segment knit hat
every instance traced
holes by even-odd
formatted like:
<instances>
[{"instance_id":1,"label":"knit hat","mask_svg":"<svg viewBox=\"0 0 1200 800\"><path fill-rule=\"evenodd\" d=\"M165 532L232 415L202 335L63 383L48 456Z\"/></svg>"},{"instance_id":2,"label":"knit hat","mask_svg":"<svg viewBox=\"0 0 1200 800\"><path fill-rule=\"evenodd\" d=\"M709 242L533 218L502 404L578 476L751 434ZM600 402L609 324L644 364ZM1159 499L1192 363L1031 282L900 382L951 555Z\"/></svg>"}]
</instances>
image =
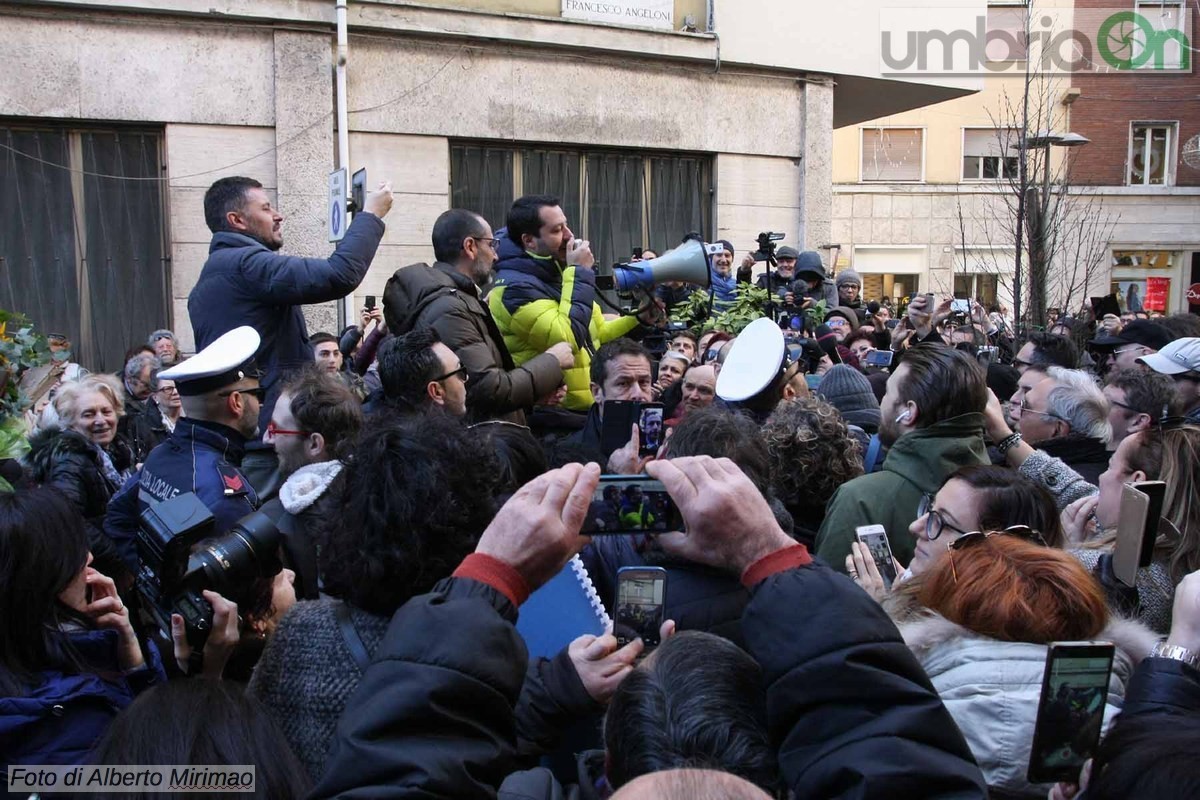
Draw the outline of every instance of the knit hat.
<instances>
[{"instance_id":1,"label":"knit hat","mask_svg":"<svg viewBox=\"0 0 1200 800\"><path fill-rule=\"evenodd\" d=\"M852 283L862 287L862 282L858 273L850 267L838 273L835 280L836 286L840 288L843 284Z\"/></svg>"},{"instance_id":2,"label":"knit hat","mask_svg":"<svg viewBox=\"0 0 1200 800\"><path fill-rule=\"evenodd\" d=\"M870 383L863 374L849 365L840 364L834 366L825 374L817 388L817 393L838 410L847 423L857 425L871 431L878 429L881 419L880 406L876 399Z\"/></svg>"},{"instance_id":3,"label":"knit hat","mask_svg":"<svg viewBox=\"0 0 1200 800\"><path fill-rule=\"evenodd\" d=\"M731 256L735 254L735 250L732 244L728 240L722 239L716 242L721 245L726 252L730 253Z\"/></svg>"}]
</instances>

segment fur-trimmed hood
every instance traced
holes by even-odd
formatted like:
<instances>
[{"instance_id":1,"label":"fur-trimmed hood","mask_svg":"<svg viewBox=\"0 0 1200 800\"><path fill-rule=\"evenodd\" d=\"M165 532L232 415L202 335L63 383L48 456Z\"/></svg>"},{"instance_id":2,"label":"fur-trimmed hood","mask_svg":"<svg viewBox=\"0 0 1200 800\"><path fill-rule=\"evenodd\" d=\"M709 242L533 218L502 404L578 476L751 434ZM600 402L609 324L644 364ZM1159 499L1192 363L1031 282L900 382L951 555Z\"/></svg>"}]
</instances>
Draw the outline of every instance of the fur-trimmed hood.
<instances>
[{"instance_id":1,"label":"fur-trimmed hood","mask_svg":"<svg viewBox=\"0 0 1200 800\"><path fill-rule=\"evenodd\" d=\"M922 666L970 745L989 786L1017 794L1044 797L1050 787L1029 784L1026 778L1047 651L1047 645L1000 641L976 633L931 612L910 616L897 624L900 633ZM1147 656L1159 637L1137 621L1114 617L1096 639L1113 642L1117 649L1105 709L1105 731L1121 708L1126 685L1136 665Z\"/></svg>"},{"instance_id":2,"label":"fur-trimmed hood","mask_svg":"<svg viewBox=\"0 0 1200 800\"><path fill-rule=\"evenodd\" d=\"M342 470L343 466L342 461L333 460L306 465L298 469L289 476L279 491L280 502L287 512L294 515L302 513L322 496Z\"/></svg>"}]
</instances>

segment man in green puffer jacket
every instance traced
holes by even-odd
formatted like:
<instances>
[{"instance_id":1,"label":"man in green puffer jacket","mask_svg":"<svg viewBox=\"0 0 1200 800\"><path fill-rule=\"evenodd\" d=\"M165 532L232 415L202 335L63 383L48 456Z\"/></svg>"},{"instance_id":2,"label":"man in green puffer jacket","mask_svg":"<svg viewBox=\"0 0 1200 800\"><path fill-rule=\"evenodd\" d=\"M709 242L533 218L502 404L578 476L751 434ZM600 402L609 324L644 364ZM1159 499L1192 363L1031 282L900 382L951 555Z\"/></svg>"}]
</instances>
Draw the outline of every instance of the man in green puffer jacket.
<instances>
[{"instance_id":1,"label":"man in green puffer jacket","mask_svg":"<svg viewBox=\"0 0 1200 800\"><path fill-rule=\"evenodd\" d=\"M596 301L595 259L587 242L575 239L557 199L549 196L525 196L516 200L508 215L505 230L500 232L495 286L488 296L489 308L517 367L563 341L571 345L575 366L563 371L568 391L561 404L571 411L586 412L594 402L589 380L591 356L601 344L629 333L639 325L635 316L606 321Z\"/></svg>"},{"instance_id":2,"label":"man in green puffer jacket","mask_svg":"<svg viewBox=\"0 0 1200 800\"><path fill-rule=\"evenodd\" d=\"M841 486L829 501L827 513L816 538L816 554L833 568L843 572L858 526L880 524L885 527L894 556L905 565L911 559L915 544L907 529L916 519L923 494L935 494L947 478L961 466L990 463L983 438L987 392L984 371L969 354L938 344L923 344L912 347L889 379L881 407L880 439L890 449L880 471L858 477Z\"/></svg>"}]
</instances>

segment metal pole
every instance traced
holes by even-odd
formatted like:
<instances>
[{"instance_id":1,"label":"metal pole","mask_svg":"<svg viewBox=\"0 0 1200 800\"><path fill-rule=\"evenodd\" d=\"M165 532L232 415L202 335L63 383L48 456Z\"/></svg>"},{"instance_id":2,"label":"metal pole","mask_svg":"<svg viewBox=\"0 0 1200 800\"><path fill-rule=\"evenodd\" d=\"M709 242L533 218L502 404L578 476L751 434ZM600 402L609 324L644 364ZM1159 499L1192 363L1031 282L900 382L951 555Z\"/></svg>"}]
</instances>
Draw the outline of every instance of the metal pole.
<instances>
[{"instance_id":1,"label":"metal pole","mask_svg":"<svg viewBox=\"0 0 1200 800\"><path fill-rule=\"evenodd\" d=\"M336 0L336 34L337 38L336 85L336 103L338 167L346 170L347 177L351 174L350 163L348 117L348 103L346 69L348 58L347 0ZM354 297L352 293L343 299L338 308L339 319L338 328L343 328L355 319Z\"/></svg>"}]
</instances>

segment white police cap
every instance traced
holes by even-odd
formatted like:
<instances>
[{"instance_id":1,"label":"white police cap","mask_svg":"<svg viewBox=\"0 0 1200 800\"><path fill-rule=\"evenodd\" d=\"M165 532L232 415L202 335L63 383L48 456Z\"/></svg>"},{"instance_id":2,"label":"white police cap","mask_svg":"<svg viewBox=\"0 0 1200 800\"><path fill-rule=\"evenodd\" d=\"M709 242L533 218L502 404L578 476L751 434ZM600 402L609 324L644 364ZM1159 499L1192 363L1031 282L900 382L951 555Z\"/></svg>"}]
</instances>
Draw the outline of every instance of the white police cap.
<instances>
[{"instance_id":1,"label":"white police cap","mask_svg":"<svg viewBox=\"0 0 1200 800\"><path fill-rule=\"evenodd\" d=\"M259 373L253 359L261 343L260 334L251 326L241 326L222 335L194 356L173 367L158 373L159 378L175 381L180 396L193 396L205 394L232 384L249 377L258 377Z\"/></svg>"},{"instance_id":2,"label":"white police cap","mask_svg":"<svg viewBox=\"0 0 1200 800\"><path fill-rule=\"evenodd\" d=\"M737 402L747 400L765 389L779 375L785 364L785 342L783 334L777 323L766 317L751 322L735 339L720 371L716 385L716 393L723 401Z\"/></svg>"}]
</instances>

